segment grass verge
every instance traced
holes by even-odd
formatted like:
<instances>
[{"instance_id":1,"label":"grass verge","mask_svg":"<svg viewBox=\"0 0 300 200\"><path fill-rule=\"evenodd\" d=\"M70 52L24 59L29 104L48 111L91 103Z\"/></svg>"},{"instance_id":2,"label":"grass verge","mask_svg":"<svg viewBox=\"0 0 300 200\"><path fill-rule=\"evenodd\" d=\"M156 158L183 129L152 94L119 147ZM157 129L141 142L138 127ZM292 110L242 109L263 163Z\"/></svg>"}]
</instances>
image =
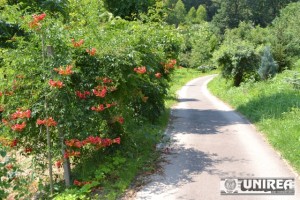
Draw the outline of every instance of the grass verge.
<instances>
[{"instance_id":1,"label":"grass verge","mask_svg":"<svg viewBox=\"0 0 300 200\"><path fill-rule=\"evenodd\" d=\"M224 79L219 76L209 83L208 87L213 94L228 103L238 111L247 117L251 122L255 124L258 128L266 137L269 141L282 155L287 160L288 160L298 173L300 172L300 95L300 91L293 89L291 84L287 83L286 79L294 75L294 71L286 71L283 73L278 75L271 80L252 83L247 83L243 84L239 87L233 87Z\"/></svg>"}]
</instances>

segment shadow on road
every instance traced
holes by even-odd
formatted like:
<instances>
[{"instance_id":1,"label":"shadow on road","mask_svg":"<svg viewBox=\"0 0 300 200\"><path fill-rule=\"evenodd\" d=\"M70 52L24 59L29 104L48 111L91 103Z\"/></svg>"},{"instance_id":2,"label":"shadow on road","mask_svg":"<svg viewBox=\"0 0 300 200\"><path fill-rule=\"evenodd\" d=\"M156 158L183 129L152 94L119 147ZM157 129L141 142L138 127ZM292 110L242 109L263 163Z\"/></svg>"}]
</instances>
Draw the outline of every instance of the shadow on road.
<instances>
[{"instance_id":1,"label":"shadow on road","mask_svg":"<svg viewBox=\"0 0 300 200\"><path fill-rule=\"evenodd\" d=\"M180 132L182 134L188 133L189 134L216 134L220 133L218 129L225 126L236 124L250 124L246 121L237 116L237 114L233 111L208 110L190 109L173 109L170 124L170 128L169 133L172 134ZM230 120L226 117L223 116L231 116ZM173 131L176 130L176 132Z\"/></svg>"},{"instance_id":2,"label":"shadow on road","mask_svg":"<svg viewBox=\"0 0 300 200\"><path fill-rule=\"evenodd\" d=\"M145 192L150 192L154 194L159 194L182 185L196 181L193 178L198 174L204 173L204 172L210 175L216 175L220 177L227 177L231 172L216 170L215 165L220 164L227 162L233 163L234 162L242 163L249 162L246 160L242 160L231 157L227 157L221 158L214 154L208 154L197 150L193 148L187 148L176 146L172 151L167 157L167 165L164 166L165 170L164 174L153 177L151 186L147 188ZM244 174L237 174L237 176L247 176ZM168 161L172 161L173 164L168 163Z\"/></svg>"}]
</instances>

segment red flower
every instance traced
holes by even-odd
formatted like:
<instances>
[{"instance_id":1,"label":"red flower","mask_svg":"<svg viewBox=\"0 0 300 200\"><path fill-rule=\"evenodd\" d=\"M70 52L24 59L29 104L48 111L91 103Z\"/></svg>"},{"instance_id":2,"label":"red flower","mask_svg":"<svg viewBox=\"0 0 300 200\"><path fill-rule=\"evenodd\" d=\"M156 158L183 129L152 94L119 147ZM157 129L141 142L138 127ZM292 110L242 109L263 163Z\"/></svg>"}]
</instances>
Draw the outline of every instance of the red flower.
<instances>
[{"instance_id":1,"label":"red flower","mask_svg":"<svg viewBox=\"0 0 300 200\"><path fill-rule=\"evenodd\" d=\"M4 96L3 95L2 91L1 93L0 91L0 97Z\"/></svg>"},{"instance_id":2,"label":"red flower","mask_svg":"<svg viewBox=\"0 0 300 200\"><path fill-rule=\"evenodd\" d=\"M44 125L45 124L45 120L43 120L37 119L37 120L36 124L39 125Z\"/></svg>"},{"instance_id":3,"label":"red flower","mask_svg":"<svg viewBox=\"0 0 300 200\"><path fill-rule=\"evenodd\" d=\"M106 96L107 92L107 88L106 87L98 86L94 89L93 88L93 92L95 96L103 98Z\"/></svg>"},{"instance_id":4,"label":"red flower","mask_svg":"<svg viewBox=\"0 0 300 200\"><path fill-rule=\"evenodd\" d=\"M62 166L62 162L63 161L59 160L55 163L55 165L57 168L61 168Z\"/></svg>"},{"instance_id":5,"label":"red flower","mask_svg":"<svg viewBox=\"0 0 300 200\"><path fill-rule=\"evenodd\" d=\"M91 110L98 112L100 112L104 110L105 110L105 108L103 104L101 104L96 107L91 107Z\"/></svg>"},{"instance_id":6,"label":"red flower","mask_svg":"<svg viewBox=\"0 0 300 200\"><path fill-rule=\"evenodd\" d=\"M77 151L66 151L64 155L64 159L65 157L66 159L70 157L79 157L81 153Z\"/></svg>"},{"instance_id":7,"label":"red flower","mask_svg":"<svg viewBox=\"0 0 300 200\"><path fill-rule=\"evenodd\" d=\"M38 20L36 21L41 21L47 16L45 15L47 14L43 13L39 15L34 15L34 19Z\"/></svg>"},{"instance_id":8,"label":"red flower","mask_svg":"<svg viewBox=\"0 0 300 200\"><path fill-rule=\"evenodd\" d=\"M81 186L81 182L77 180L74 180L73 184L77 186Z\"/></svg>"},{"instance_id":9,"label":"red flower","mask_svg":"<svg viewBox=\"0 0 300 200\"><path fill-rule=\"evenodd\" d=\"M49 81L49 85L52 87L58 88L62 88L64 86L63 82L59 81L53 81L51 78Z\"/></svg>"},{"instance_id":10,"label":"red flower","mask_svg":"<svg viewBox=\"0 0 300 200\"><path fill-rule=\"evenodd\" d=\"M72 139L68 141L65 141L66 146L80 148L83 146L83 143L77 139Z\"/></svg>"},{"instance_id":11,"label":"red flower","mask_svg":"<svg viewBox=\"0 0 300 200\"><path fill-rule=\"evenodd\" d=\"M39 15L35 15L31 16L33 17L33 20L29 23L29 27L33 29L33 28L40 27L41 25L39 22L43 20L46 16L46 15L47 14L43 13Z\"/></svg>"},{"instance_id":12,"label":"red flower","mask_svg":"<svg viewBox=\"0 0 300 200\"><path fill-rule=\"evenodd\" d=\"M23 111L22 112L19 108L18 111L17 111L11 115L11 119L15 120L16 119L20 118L21 119L26 118L30 118L31 114L31 111L29 110Z\"/></svg>"},{"instance_id":13,"label":"red flower","mask_svg":"<svg viewBox=\"0 0 300 200\"><path fill-rule=\"evenodd\" d=\"M86 49L86 51L90 56L94 56L95 55L97 51L96 48L91 48L93 49Z\"/></svg>"},{"instance_id":14,"label":"red flower","mask_svg":"<svg viewBox=\"0 0 300 200\"><path fill-rule=\"evenodd\" d=\"M157 73L156 72L155 77L159 79L160 77L161 79L162 75L161 73Z\"/></svg>"},{"instance_id":15,"label":"red flower","mask_svg":"<svg viewBox=\"0 0 300 200\"><path fill-rule=\"evenodd\" d=\"M84 42L84 40L82 39L78 42L77 42L73 39L71 39L71 41L74 47L80 47Z\"/></svg>"},{"instance_id":16,"label":"red flower","mask_svg":"<svg viewBox=\"0 0 300 200\"><path fill-rule=\"evenodd\" d=\"M36 124L39 125L44 125L49 127L54 126L52 127L57 126L57 122L51 117L50 118L42 120L41 119L37 119L37 120Z\"/></svg>"},{"instance_id":17,"label":"red flower","mask_svg":"<svg viewBox=\"0 0 300 200\"><path fill-rule=\"evenodd\" d=\"M116 137L113 141L113 143L120 144L120 140L121 142L120 137L117 138Z\"/></svg>"},{"instance_id":18,"label":"red flower","mask_svg":"<svg viewBox=\"0 0 300 200\"><path fill-rule=\"evenodd\" d=\"M12 126L11 127L12 130L18 132L24 131L22 130L26 127L26 123L24 122L21 124L16 124Z\"/></svg>"},{"instance_id":19,"label":"red flower","mask_svg":"<svg viewBox=\"0 0 300 200\"><path fill-rule=\"evenodd\" d=\"M143 74L147 72L146 67L145 66L141 66L141 67L134 68L134 71L139 74Z\"/></svg>"},{"instance_id":20,"label":"red flower","mask_svg":"<svg viewBox=\"0 0 300 200\"><path fill-rule=\"evenodd\" d=\"M163 63L165 71L165 73L169 73L170 68L171 69L174 69L174 65L175 66L177 62L176 59L173 59L171 60L167 63Z\"/></svg>"},{"instance_id":21,"label":"red flower","mask_svg":"<svg viewBox=\"0 0 300 200\"><path fill-rule=\"evenodd\" d=\"M54 71L58 72L58 74L66 76L69 75L73 74L72 68L74 67L70 65L68 65L64 70L61 65L59 69L58 68L54 68Z\"/></svg>"},{"instance_id":22,"label":"red flower","mask_svg":"<svg viewBox=\"0 0 300 200\"><path fill-rule=\"evenodd\" d=\"M88 95L89 97L90 93L89 91L85 91L82 93L79 91L77 91L75 92L76 96L77 96L81 99L86 99Z\"/></svg>"},{"instance_id":23,"label":"red flower","mask_svg":"<svg viewBox=\"0 0 300 200\"><path fill-rule=\"evenodd\" d=\"M114 121L117 121L121 124L125 123L124 122L124 118L120 116L119 117L115 117Z\"/></svg>"}]
</instances>

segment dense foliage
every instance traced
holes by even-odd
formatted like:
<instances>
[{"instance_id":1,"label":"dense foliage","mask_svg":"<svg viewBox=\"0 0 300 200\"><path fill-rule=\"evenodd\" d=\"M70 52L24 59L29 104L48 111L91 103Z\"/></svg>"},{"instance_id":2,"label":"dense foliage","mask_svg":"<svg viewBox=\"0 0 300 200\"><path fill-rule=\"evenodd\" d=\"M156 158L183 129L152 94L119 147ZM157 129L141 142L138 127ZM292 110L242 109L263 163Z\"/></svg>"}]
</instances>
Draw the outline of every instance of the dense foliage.
<instances>
[{"instance_id":1,"label":"dense foliage","mask_svg":"<svg viewBox=\"0 0 300 200\"><path fill-rule=\"evenodd\" d=\"M98 187L109 178L113 180L120 178L114 175L128 160L140 155L139 148L152 148L156 135L147 128L157 124L164 111L172 71L179 66L195 68L206 71L219 67L223 76L234 86L241 86L243 82L251 82L270 79L286 69L299 68L300 57L299 34L299 13L300 3L293 0L276 1L264 0L255 1L237 0L164 0L120 1L98 0L38 1L24 0L20 1L2 0L0 4L0 132L1 177L6 176L7 182L0 183L0 198L5 198L18 184L16 194L29 198L37 191L46 196L55 190L61 193L65 188L62 183L64 179L66 187L74 185L81 189L67 190L66 196L76 193L75 198L85 198L92 188ZM33 159L28 171L24 174L15 159L20 153L28 159ZM26 195L26 184L39 185ZM50 173L49 177L59 177L49 180L50 184L44 181L46 169ZM295 76L292 82L297 89L300 80ZM21 178L29 174L32 179ZM93 167L87 167L87 163L92 163ZM104 166L98 163L106 161ZM121 183L120 190L125 191ZM140 129L145 125L146 131Z\"/></svg>"}]
</instances>

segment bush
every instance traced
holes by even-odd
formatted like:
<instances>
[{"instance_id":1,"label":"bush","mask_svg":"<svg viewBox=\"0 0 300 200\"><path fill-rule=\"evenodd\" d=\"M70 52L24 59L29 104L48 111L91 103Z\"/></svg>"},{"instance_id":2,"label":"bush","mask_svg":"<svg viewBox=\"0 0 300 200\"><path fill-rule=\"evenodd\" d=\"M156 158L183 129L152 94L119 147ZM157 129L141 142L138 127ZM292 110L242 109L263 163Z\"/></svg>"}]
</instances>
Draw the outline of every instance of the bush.
<instances>
[{"instance_id":1,"label":"bush","mask_svg":"<svg viewBox=\"0 0 300 200\"><path fill-rule=\"evenodd\" d=\"M103 148L125 141L135 144L134 134L127 132L132 124L147 121L155 122L164 109L164 100L168 86L168 81L175 66L180 47L181 38L178 32L171 27L156 23L146 24L139 22L130 22L120 19L109 19L105 24L101 15L103 8L94 1L73 1L70 5L70 18L67 23L62 17L52 16L47 13L37 14L26 14L18 9L12 13L10 8L1 13L0 20L9 21L13 24L18 24L26 33L26 37L14 37L15 49L1 49L3 59L0 71L0 107L3 120L0 125L1 133L11 140L18 140L17 149L24 149L30 147L30 155L34 155L35 163L41 176L47 167L51 168L54 161L60 168L63 164L66 176L66 171L70 170L70 162L74 166L83 169L89 169L85 164L86 159L98 159L102 156L107 156L118 147ZM87 184L92 180L78 180L73 175L72 180L65 179L67 187L73 182L80 186ZM44 182L44 188L49 183ZM92 174L88 179L93 179Z\"/></svg>"},{"instance_id":2,"label":"bush","mask_svg":"<svg viewBox=\"0 0 300 200\"><path fill-rule=\"evenodd\" d=\"M250 42L239 40L238 39L233 41L225 41L221 46L214 54L214 59L217 65L221 67L223 77L227 79L233 80L233 85L238 86L244 81L252 76L255 76L258 68L259 57L256 53L254 47Z\"/></svg>"}]
</instances>

